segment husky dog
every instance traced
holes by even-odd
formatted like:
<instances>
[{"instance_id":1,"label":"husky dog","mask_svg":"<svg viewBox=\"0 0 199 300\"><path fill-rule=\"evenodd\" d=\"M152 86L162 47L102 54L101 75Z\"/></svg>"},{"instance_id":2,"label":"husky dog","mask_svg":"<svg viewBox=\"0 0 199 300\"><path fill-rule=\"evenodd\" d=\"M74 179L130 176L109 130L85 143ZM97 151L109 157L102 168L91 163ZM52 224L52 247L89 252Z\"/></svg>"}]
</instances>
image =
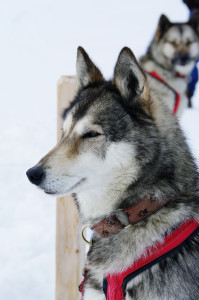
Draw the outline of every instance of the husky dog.
<instances>
[{"instance_id":1,"label":"husky dog","mask_svg":"<svg viewBox=\"0 0 199 300\"><path fill-rule=\"evenodd\" d=\"M198 223L199 215L199 185L196 165L177 122L176 118L150 88L148 82L148 78L137 62L130 48L123 48L119 55L114 71L113 81L106 81L100 71L91 60L83 48L79 47L77 55L77 74L78 90L76 96L68 108L63 112L63 129L61 141L35 166L27 171L27 175L30 181L49 194L60 195L74 193L81 218L93 228L104 220L109 219L108 226L112 226L115 222L110 221L113 215L123 227L115 233L111 234L105 230L101 235L94 231L92 238L93 242L88 253L86 262L87 274L84 283L83 300L105 300L105 295L103 291L103 279L108 275L120 274L141 258L147 256L146 251L155 245L157 241L162 241L167 235L190 219ZM131 279L125 286L124 295L125 300L136 299L145 300L163 299L194 300L199 299L199 236L195 234L173 253ZM147 208L139 212L140 222L130 225L125 214L121 211L133 205L137 207L141 200L145 198L152 195L151 204L155 201L160 208L144 218ZM121 299L114 296L114 300Z\"/></svg>"},{"instance_id":2,"label":"husky dog","mask_svg":"<svg viewBox=\"0 0 199 300\"><path fill-rule=\"evenodd\" d=\"M154 72L161 76L170 87L174 89L174 91L164 84L150 75L150 82L158 89L162 99L169 107L173 111L176 98L175 91L180 95L180 103L176 112L179 117L188 103L187 92L187 85L190 80L189 76L194 66L199 55L199 14L194 14L192 18L186 23L171 23L166 16L162 15L160 18L158 26L154 37L145 56L141 57L140 62L145 70L149 72Z\"/></svg>"}]
</instances>

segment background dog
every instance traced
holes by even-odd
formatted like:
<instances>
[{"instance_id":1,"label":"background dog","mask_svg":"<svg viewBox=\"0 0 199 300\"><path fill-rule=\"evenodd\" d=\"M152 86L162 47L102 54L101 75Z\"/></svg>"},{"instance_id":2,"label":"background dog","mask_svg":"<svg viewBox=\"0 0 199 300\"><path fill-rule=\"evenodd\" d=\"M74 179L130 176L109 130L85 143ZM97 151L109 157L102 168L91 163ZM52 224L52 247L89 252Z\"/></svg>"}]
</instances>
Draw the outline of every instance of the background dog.
<instances>
[{"instance_id":1,"label":"background dog","mask_svg":"<svg viewBox=\"0 0 199 300\"><path fill-rule=\"evenodd\" d=\"M146 254L146 250L165 237L187 219L197 220L199 216L198 193L198 176L195 164L175 117L164 104L150 88L146 74L142 71L130 49L124 48L119 55L114 72L114 77L112 81L105 81L102 74L90 59L84 49L78 48L77 67L78 92L70 107L63 112L63 132L61 141L34 167L27 171L27 175L30 181L48 193L56 195L75 193L79 211L83 221L94 226L106 218L115 215L122 225L126 227L111 235L103 238L94 232L93 243L89 251L86 263L88 271L84 286L83 300L106 300L103 291L103 278L108 274L120 273L125 270L141 257ZM199 299L198 279L199 275L198 261L199 253L199 237L195 236L168 257L138 275L129 281L125 288L125 299ZM151 202L156 202L161 208L149 216L146 209L140 211L139 218L148 217L132 226L128 226L127 217L118 210L137 204L143 198L153 194Z\"/></svg>"},{"instance_id":2,"label":"background dog","mask_svg":"<svg viewBox=\"0 0 199 300\"><path fill-rule=\"evenodd\" d=\"M140 61L145 70L149 72L154 72L163 78L168 85L174 89L174 91L160 81L154 78L154 76L149 75L151 84L153 86L158 90L162 100L168 105L171 111L174 110L176 99L175 91L180 94L180 103L176 112L179 117L189 102L186 95L187 85L190 79L189 76L194 66L199 55L199 14L194 14L192 18L186 23L171 23L166 16L162 15L160 18L157 30L145 56L141 57Z\"/></svg>"}]
</instances>

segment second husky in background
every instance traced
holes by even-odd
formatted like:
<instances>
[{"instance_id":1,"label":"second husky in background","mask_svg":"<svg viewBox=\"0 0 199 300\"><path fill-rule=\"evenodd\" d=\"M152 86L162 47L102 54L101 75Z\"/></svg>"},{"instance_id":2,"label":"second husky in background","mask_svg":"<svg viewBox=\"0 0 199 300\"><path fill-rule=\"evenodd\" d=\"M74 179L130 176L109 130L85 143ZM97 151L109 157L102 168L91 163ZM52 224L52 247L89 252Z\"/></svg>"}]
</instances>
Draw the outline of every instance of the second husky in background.
<instances>
[{"instance_id":1,"label":"second husky in background","mask_svg":"<svg viewBox=\"0 0 199 300\"><path fill-rule=\"evenodd\" d=\"M160 97L169 107L171 111L177 114L177 116L181 116L188 102L188 99L186 93L189 80L189 76L194 66L199 55L199 14L195 14L187 23L171 23L166 16L162 15L160 18L157 30L153 39L147 51L146 55L142 56L140 61L145 70L152 74L149 75L152 88L155 84L155 89L159 91Z\"/></svg>"}]
</instances>

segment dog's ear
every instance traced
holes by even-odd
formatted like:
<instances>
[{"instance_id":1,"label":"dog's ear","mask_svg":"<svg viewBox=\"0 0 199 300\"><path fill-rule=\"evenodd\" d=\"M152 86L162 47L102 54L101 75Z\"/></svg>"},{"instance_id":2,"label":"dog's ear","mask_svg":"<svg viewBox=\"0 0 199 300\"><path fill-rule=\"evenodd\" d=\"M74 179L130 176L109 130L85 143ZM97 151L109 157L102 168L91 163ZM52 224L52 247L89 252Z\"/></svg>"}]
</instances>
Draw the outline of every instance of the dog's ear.
<instances>
[{"instance_id":1,"label":"dog's ear","mask_svg":"<svg viewBox=\"0 0 199 300\"><path fill-rule=\"evenodd\" d=\"M97 82L104 81L104 79L102 74L100 71L91 60L86 52L82 47L78 47L77 52L76 71L77 69L77 89L79 90L83 88L91 83Z\"/></svg>"},{"instance_id":2,"label":"dog's ear","mask_svg":"<svg viewBox=\"0 0 199 300\"><path fill-rule=\"evenodd\" d=\"M197 35L199 35L199 12L195 13L193 15L187 23L189 25L196 31Z\"/></svg>"},{"instance_id":3,"label":"dog's ear","mask_svg":"<svg viewBox=\"0 0 199 300\"><path fill-rule=\"evenodd\" d=\"M145 96L145 93L148 88L146 77L145 73L144 72L139 65L134 55L130 49L126 47L121 50L114 71L114 76L113 83L117 88L120 92L123 97L129 101L133 103L134 102L135 103L138 98L138 96L143 97Z\"/></svg>"},{"instance_id":4,"label":"dog's ear","mask_svg":"<svg viewBox=\"0 0 199 300\"><path fill-rule=\"evenodd\" d=\"M159 20L157 30L155 36L155 40L158 41L160 40L166 31L170 28L172 23L169 20L166 16L162 14Z\"/></svg>"}]
</instances>

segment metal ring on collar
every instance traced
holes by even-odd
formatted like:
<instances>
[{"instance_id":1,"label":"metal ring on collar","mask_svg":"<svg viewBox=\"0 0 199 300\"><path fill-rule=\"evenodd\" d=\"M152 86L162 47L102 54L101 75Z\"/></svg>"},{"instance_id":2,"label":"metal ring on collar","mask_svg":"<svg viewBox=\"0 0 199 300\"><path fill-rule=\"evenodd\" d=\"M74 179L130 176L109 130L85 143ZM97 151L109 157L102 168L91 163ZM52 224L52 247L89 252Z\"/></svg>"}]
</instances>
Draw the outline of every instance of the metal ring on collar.
<instances>
[{"instance_id":1,"label":"metal ring on collar","mask_svg":"<svg viewBox=\"0 0 199 300\"><path fill-rule=\"evenodd\" d=\"M89 241L85 238L84 233L84 231L86 228L92 226L89 224L84 224L86 225L82 226L81 232L81 236L84 242L87 243L91 248L92 244L92 238L91 241Z\"/></svg>"}]
</instances>

